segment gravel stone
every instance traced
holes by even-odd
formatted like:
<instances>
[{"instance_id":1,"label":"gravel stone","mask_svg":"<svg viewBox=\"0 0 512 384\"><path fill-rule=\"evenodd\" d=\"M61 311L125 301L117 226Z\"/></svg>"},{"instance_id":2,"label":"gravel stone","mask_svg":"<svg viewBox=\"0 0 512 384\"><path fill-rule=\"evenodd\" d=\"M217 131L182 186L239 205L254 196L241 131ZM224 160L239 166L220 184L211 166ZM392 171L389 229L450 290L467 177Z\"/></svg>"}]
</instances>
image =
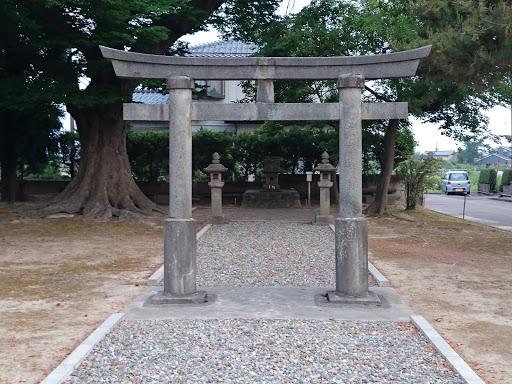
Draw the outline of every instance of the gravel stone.
<instances>
[{"instance_id":1,"label":"gravel stone","mask_svg":"<svg viewBox=\"0 0 512 384\"><path fill-rule=\"evenodd\" d=\"M217 286L252 286L256 287L271 286L296 286L300 287L335 286L335 255L334 232L326 226L269 222L270 223L233 223L214 226L198 241L197 274L197 284L202 287Z\"/></svg>"},{"instance_id":2,"label":"gravel stone","mask_svg":"<svg viewBox=\"0 0 512 384\"><path fill-rule=\"evenodd\" d=\"M71 384L86 383L325 383L381 383L385 382L408 383L463 383L462 379L452 371L443 358L433 349L424 336L410 324L386 322L362 322L306 320L229 319L225 320L153 320L123 321L99 343L67 382Z\"/></svg>"},{"instance_id":3,"label":"gravel stone","mask_svg":"<svg viewBox=\"0 0 512 384\"><path fill-rule=\"evenodd\" d=\"M96 346L66 382L70 384L87 383L309 383L377 383L392 382L406 384L460 383L464 382L412 324L387 322L290 319L207 319L175 320L152 320L122 321ZM197 286L288 286L307 287L335 285L334 258L334 233L329 227L273 222L235 223L214 226L198 241Z\"/></svg>"}]
</instances>

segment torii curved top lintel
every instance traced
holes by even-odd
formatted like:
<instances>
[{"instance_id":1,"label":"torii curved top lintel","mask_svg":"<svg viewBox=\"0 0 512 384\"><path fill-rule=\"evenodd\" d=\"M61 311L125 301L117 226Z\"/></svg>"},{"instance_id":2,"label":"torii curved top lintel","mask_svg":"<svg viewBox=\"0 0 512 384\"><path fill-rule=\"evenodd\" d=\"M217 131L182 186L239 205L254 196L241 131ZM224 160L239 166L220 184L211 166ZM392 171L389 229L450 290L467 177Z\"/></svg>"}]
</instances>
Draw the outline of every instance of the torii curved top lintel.
<instances>
[{"instance_id":1,"label":"torii curved top lintel","mask_svg":"<svg viewBox=\"0 0 512 384\"><path fill-rule=\"evenodd\" d=\"M233 58L194 58L145 54L125 51L99 46L104 57L112 62L117 76L123 78L167 79L173 76L187 76L193 79L202 80L259 80L284 79L335 80L343 73L361 74L368 80L384 78L394 78L414 76L420 59L428 57L432 46L427 46L411 50L381 55L322 57L255 57Z\"/></svg>"}]
</instances>

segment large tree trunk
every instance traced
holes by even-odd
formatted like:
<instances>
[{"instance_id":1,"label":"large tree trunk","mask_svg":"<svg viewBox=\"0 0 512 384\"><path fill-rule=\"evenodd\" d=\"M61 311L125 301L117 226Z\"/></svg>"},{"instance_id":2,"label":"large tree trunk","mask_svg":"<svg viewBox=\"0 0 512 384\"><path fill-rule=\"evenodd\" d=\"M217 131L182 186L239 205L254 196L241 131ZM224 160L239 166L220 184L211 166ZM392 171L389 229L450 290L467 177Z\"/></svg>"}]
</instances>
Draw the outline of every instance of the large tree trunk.
<instances>
[{"instance_id":1,"label":"large tree trunk","mask_svg":"<svg viewBox=\"0 0 512 384\"><path fill-rule=\"evenodd\" d=\"M68 105L68 110L76 121L81 141L81 157L78 174L58 197L43 210L45 214L64 212L82 215L87 218L107 219L112 217L137 218L150 215L154 212L166 213L147 198L140 190L133 179L126 151L126 142L127 124L123 121L121 101L119 104L99 105L88 108L80 108ZM172 12L161 15L153 25L166 27L170 31L168 36L152 45L132 46L133 51L155 54L165 54L173 43L180 37L188 33L199 30L212 13L223 4L225 0L192 0L190 5L195 8L194 17L188 18ZM133 81L118 78L109 64L108 68L92 71L91 82L86 91L97 87L95 97L110 89L119 89L119 96L131 97L134 88ZM81 50L89 62L104 60L97 46L89 46Z\"/></svg>"},{"instance_id":2,"label":"large tree trunk","mask_svg":"<svg viewBox=\"0 0 512 384\"><path fill-rule=\"evenodd\" d=\"M4 147L4 150L0 152L1 178L0 189L1 197L1 201L12 203L16 201L23 201L23 194L17 176L17 164L16 143L15 134L6 136L7 143Z\"/></svg>"},{"instance_id":3,"label":"large tree trunk","mask_svg":"<svg viewBox=\"0 0 512 384\"><path fill-rule=\"evenodd\" d=\"M12 203L20 199L21 195L20 194L17 175L16 157L14 155L14 162L11 157L9 160L9 153L7 156L3 156L0 160L1 168L2 172L1 189L0 188L1 196L1 201Z\"/></svg>"},{"instance_id":4,"label":"large tree trunk","mask_svg":"<svg viewBox=\"0 0 512 384\"><path fill-rule=\"evenodd\" d=\"M369 213L382 215L387 209L387 195L391 177L394 166L395 150L396 137L399 124L399 120L394 119L389 121L387 129L384 138L384 145L385 151L380 174L377 180L375 199L373 203L366 209L366 213Z\"/></svg>"},{"instance_id":5,"label":"large tree trunk","mask_svg":"<svg viewBox=\"0 0 512 384\"><path fill-rule=\"evenodd\" d=\"M140 190L133 179L126 151L126 143L127 123L122 120L122 104L100 105L88 108L69 107L76 121L81 140L81 159L78 174L61 194L42 210L46 214L63 213L80 214L84 217L104 220L114 217L133 219L151 215L155 212L165 213L162 209L148 199Z\"/></svg>"}]
</instances>

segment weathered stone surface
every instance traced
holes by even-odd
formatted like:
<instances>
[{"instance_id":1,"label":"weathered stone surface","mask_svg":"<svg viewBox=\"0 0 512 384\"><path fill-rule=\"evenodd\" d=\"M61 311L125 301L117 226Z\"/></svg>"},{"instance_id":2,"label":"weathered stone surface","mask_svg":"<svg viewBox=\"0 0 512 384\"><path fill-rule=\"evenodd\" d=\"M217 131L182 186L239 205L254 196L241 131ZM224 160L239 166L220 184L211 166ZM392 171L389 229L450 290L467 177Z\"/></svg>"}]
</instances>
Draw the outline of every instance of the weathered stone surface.
<instances>
[{"instance_id":1,"label":"weathered stone surface","mask_svg":"<svg viewBox=\"0 0 512 384\"><path fill-rule=\"evenodd\" d=\"M354 81L348 81L345 75L337 84L351 84L346 88L339 88L340 106L343 112L343 118L340 122L339 139L339 163L342 164L343 170L339 175L339 196L340 218L347 218L359 217L362 213L362 130L361 115L361 87L365 85L361 75L353 75Z\"/></svg>"},{"instance_id":2,"label":"weathered stone surface","mask_svg":"<svg viewBox=\"0 0 512 384\"><path fill-rule=\"evenodd\" d=\"M259 103L274 103L274 81L272 80L258 80L257 83L257 90L256 101Z\"/></svg>"},{"instance_id":3,"label":"weathered stone surface","mask_svg":"<svg viewBox=\"0 0 512 384\"><path fill-rule=\"evenodd\" d=\"M192 91L190 87L185 87L187 82L192 81L181 76L167 81L168 85L173 85L180 88L169 88L169 93L170 97L173 101L169 106L169 128L172 133L172 140L170 140L169 157L169 217L177 219L187 219L192 217L192 118L192 108L191 104L192 98Z\"/></svg>"},{"instance_id":4,"label":"weathered stone surface","mask_svg":"<svg viewBox=\"0 0 512 384\"><path fill-rule=\"evenodd\" d=\"M227 120L246 121L264 120L288 121L338 120L342 119L338 103L314 103L310 104L290 103L273 104L269 103L243 103L223 104L205 101L192 102L192 120L202 120L223 121ZM123 119L130 121L167 121L169 117L169 106L165 104L144 104L126 103L123 107ZM408 104L404 102L388 103L363 103L361 114L363 120L390 119L406 119L408 115Z\"/></svg>"},{"instance_id":5,"label":"weathered stone surface","mask_svg":"<svg viewBox=\"0 0 512 384\"><path fill-rule=\"evenodd\" d=\"M337 218L335 221L335 238L336 260L336 292L342 295L354 297L366 297L368 293L368 244L367 221L363 216L356 218Z\"/></svg>"},{"instance_id":6,"label":"weathered stone surface","mask_svg":"<svg viewBox=\"0 0 512 384\"><path fill-rule=\"evenodd\" d=\"M290 79L335 80L343 73L360 73L367 79L394 78L411 76L415 75L419 60L428 56L430 52L430 46L389 54L349 57L345 56L331 57L308 57L304 58L294 57L228 58L224 59L212 58L193 58L144 54L124 51L100 46L103 55L106 59L111 60L117 76L124 78L148 78L165 79L175 76L187 76L195 79L208 80L251 80Z\"/></svg>"},{"instance_id":7,"label":"weathered stone surface","mask_svg":"<svg viewBox=\"0 0 512 384\"><path fill-rule=\"evenodd\" d=\"M174 295L178 296L191 295L196 294L196 276L197 268L196 263L197 255L196 234L197 224L194 219L166 219L164 223L164 293L167 295Z\"/></svg>"},{"instance_id":8,"label":"weathered stone surface","mask_svg":"<svg viewBox=\"0 0 512 384\"><path fill-rule=\"evenodd\" d=\"M162 291L161 291L156 294L149 297L145 304L146 305L177 305L182 304L193 305L197 305L210 303L211 300L208 297L206 291L199 291L193 294L183 295L169 295Z\"/></svg>"},{"instance_id":9,"label":"weathered stone surface","mask_svg":"<svg viewBox=\"0 0 512 384\"><path fill-rule=\"evenodd\" d=\"M431 46L408 51L382 55L350 57L308 58L232 58L225 59L172 57L160 55L148 55L100 47L105 58L111 60L116 74L124 78L147 78L166 79L170 92L171 106L131 106L124 111L125 119L135 120L170 117L170 128L176 147L170 159L171 165L170 214L173 219L166 220L166 262L165 295L195 295L195 239L192 235L192 226L184 223L191 215L191 120L340 120L340 162L344 170L340 175L340 216L336 221L336 291L328 294L329 301L340 303L358 302L377 303L368 290L367 224L362 215L362 145L361 122L363 118L376 119L407 118L407 105L384 103L361 105L361 92L366 80L414 76L420 59L429 55ZM194 78L204 80L259 80L258 103L221 105L216 103L196 103L192 108L190 88ZM337 80L340 98L338 104L273 104L273 82L277 79ZM243 206L288 207L301 205L297 191L280 191L276 178L267 183L267 190L250 190L245 193ZM325 204L318 221L327 220ZM330 187L328 178L320 180L325 188ZM211 186L217 187L216 181L211 179ZM185 165L179 164L180 159L186 159ZM323 200L328 199L324 191ZM185 171L179 170L180 165Z\"/></svg>"},{"instance_id":10,"label":"weathered stone surface","mask_svg":"<svg viewBox=\"0 0 512 384\"><path fill-rule=\"evenodd\" d=\"M292 189L288 190L270 191L264 191L256 189L250 189L245 192L243 196L242 207L245 208L301 208L300 197L298 192Z\"/></svg>"},{"instance_id":11,"label":"weathered stone surface","mask_svg":"<svg viewBox=\"0 0 512 384\"><path fill-rule=\"evenodd\" d=\"M222 212L222 190L224 183L222 180L222 173L228 170L226 167L220 163L220 156L216 151L212 156L212 163L207 167L203 169L205 172L210 174L210 182L207 184L210 186L211 196L211 212L210 223L226 223L227 221Z\"/></svg>"},{"instance_id":12,"label":"weathered stone surface","mask_svg":"<svg viewBox=\"0 0 512 384\"><path fill-rule=\"evenodd\" d=\"M324 215L320 214L315 216L315 221L314 219L313 224L318 225L330 225L335 223L335 219L333 215Z\"/></svg>"},{"instance_id":13,"label":"weathered stone surface","mask_svg":"<svg viewBox=\"0 0 512 384\"><path fill-rule=\"evenodd\" d=\"M348 295L342 294L336 291L328 291L327 294L327 300L329 304L338 305L346 304L373 305L380 305L381 301L379 297L373 292L369 291L367 295L362 297L356 297Z\"/></svg>"},{"instance_id":14,"label":"weathered stone surface","mask_svg":"<svg viewBox=\"0 0 512 384\"><path fill-rule=\"evenodd\" d=\"M326 218L330 215L330 190L334 183L331 180L331 175L336 169L333 165L329 163L329 157L328 153L324 151L321 162L318 166L314 168L314 171L320 172L320 180L318 183L320 190L320 213L315 219L315 224L334 224L334 216L330 219Z\"/></svg>"}]
</instances>

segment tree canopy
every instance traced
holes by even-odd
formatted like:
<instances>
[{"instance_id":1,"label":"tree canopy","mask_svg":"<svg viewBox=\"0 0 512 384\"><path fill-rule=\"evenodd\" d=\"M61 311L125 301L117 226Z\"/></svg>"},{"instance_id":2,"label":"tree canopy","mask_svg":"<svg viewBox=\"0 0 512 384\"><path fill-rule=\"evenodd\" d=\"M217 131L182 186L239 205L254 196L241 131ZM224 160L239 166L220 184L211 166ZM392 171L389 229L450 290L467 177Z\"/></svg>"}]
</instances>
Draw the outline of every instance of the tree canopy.
<instances>
[{"instance_id":1,"label":"tree canopy","mask_svg":"<svg viewBox=\"0 0 512 384\"><path fill-rule=\"evenodd\" d=\"M265 25L274 15L279 0L250 1L194 0L122 0L103 1L91 0L6 0L1 5L0 21L5 28L0 31L1 45L0 104L19 110L39 109L42 102L64 103L76 122L81 142L81 160L78 174L62 194L45 209L45 213L65 212L106 219L115 216L131 217L149 214L153 211L162 211L143 195L133 181L126 152L126 136L129 126L122 120L122 103L130 101L136 82L117 78L109 62L103 58L98 46L103 45L140 52L164 55L181 45L176 41L183 35L204 29L208 24L214 24L234 36L240 36L255 25ZM34 92L15 93L21 89L29 89L34 83ZM27 58L23 65L16 63L17 58ZM89 79L87 86L80 85L83 78ZM30 54L24 54L25 47Z\"/></svg>"},{"instance_id":2,"label":"tree canopy","mask_svg":"<svg viewBox=\"0 0 512 384\"><path fill-rule=\"evenodd\" d=\"M350 1L324 0L314 0L297 15L285 17L270 27L266 33L258 33L253 39L262 47L261 56L325 56L375 54L386 53L433 44L432 57L421 62L418 75L410 79L374 81L366 86L365 101L408 101L410 113L426 122L439 123L442 133L460 141L491 136L487 129L487 118L480 112L502 101L507 90L506 83L510 64L503 59L509 45L507 21L510 16L510 7L502 2L460 1L423 1L415 3L404 0L379 1L375 0ZM371 144L373 152L380 159L381 167L382 200L376 199L379 213L385 209L385 195L387 190L384 179L388 179L394 166L395 151L401 139L396 139L396 134L407 129L403 122L391 121L387 123L374 123L367 127L366 139L375 138L376 126L380 126L381 145ZM303 82L299 84L284 82L277 86L276 99L301 101L306 100L329 101L336 97L336 92L328 82ZM461 20L470 19L467 23L472 28L465 32L459 28ZM483 54L489 47L487 39L495 41L493 53ZM480 28L474 19L493 25ZM473 69L467 72L463 60L471 63ZM464 33L462 39L467 45L461 45L457 33ZM498 9L508 12L508 16L498 15ZM402 160L413 154L402 152Z\"/></svg>"}]
</instances>

